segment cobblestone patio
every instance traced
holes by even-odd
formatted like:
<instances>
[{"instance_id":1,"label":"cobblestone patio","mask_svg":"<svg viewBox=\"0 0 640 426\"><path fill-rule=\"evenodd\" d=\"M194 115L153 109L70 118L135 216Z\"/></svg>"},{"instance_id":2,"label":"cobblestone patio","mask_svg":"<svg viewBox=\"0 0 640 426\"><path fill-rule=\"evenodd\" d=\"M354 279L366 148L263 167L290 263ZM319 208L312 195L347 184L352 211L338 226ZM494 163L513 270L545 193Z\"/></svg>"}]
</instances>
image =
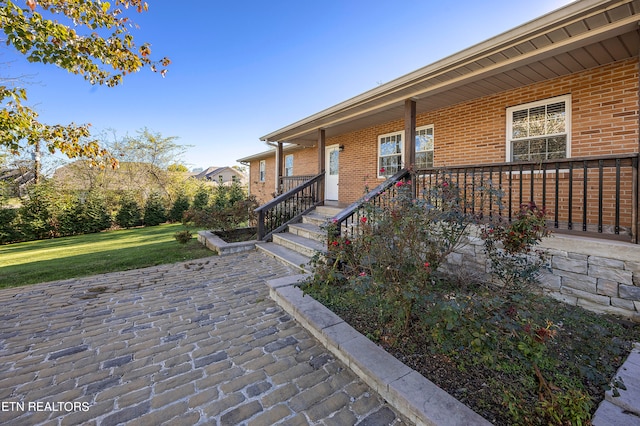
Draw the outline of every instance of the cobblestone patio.
<instances>
[{"instance_id":1,"label":"cobblestone patio","mask_svg":"<svg viewBox=\"0 0 640 426\"><path fill-rule=\"evenodd\" d=\"M259 253L252 252L225 257L212 257L195 261L17 288L0 290L0 423L20 425L155 425L159 424L282 425L372 425L407 424L387 404L269 298L266 280L294 274L292 270Z\"/></svg>"}]
</instances>

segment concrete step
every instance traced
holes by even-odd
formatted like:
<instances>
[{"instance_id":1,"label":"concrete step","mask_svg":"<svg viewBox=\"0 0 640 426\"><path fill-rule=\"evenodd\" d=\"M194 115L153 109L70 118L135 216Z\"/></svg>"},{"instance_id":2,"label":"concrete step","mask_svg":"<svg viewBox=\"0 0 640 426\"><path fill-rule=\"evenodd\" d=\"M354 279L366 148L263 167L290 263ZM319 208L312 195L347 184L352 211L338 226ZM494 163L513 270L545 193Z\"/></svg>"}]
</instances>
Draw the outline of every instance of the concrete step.
<instances>
[{"instance_id":1,"label":"concrete step","mask_svg":"<svg viewBox=\"0 0 640 426\"><path fill-rule=\"evenodd\" d=\"M330 218L334 217L342 211L342 209L338 207L328 206L317 206L315 210L315 214L321 215Z\"/></svg>"},{"instance_id":2,"label":"concrete step","mask_svg":"<svg viewBox=\"0 0 640 426\"><path fill-rule=\"evenodd\" d=\"M311 273L312 269L310 263L311 258L303 255L293 250L273 242L268 242L270 243L258 244L257 243L256 248L269 256L274 258L279 261L294 268L306 273Z\"/></svg>"},{"instance_id":3,"label":"concrete step","mask_svg":"<svg viewBox=\"0 0 640 426\"><path fill-rule=\"evenodd\" d=\"M312 239L320 242L325 243L327 239L327 232L319 226L315 224L309 223L299 223L295 224L290 224L288 228L289 233L300 236L306 238Z\"/></svg>"},{"instance_id":4,"label":"concrete step","mask_svg":"<svg viewBox=\"0 0 640 426\"><path fill-rule=\"evenodd\" d=\"M319 241L303 237L294 234L288 233L273 234L273 243L286 247L310 258L313 257L316 252L320 252L322 253L326 252L326 245Z\"/></svg>"},{"instance_id":5,"label":"concrete step","mask_svg":"<svg viewBox=\"0 0 640 426\"><path fill-rule=\"evenodd\" d=\"M322 227L326 225L330 219L329 217L323 215L317 214L314 211L313 213L307 214L302 217L302 223L313 224Z\"/></svg>"}]
</instances>

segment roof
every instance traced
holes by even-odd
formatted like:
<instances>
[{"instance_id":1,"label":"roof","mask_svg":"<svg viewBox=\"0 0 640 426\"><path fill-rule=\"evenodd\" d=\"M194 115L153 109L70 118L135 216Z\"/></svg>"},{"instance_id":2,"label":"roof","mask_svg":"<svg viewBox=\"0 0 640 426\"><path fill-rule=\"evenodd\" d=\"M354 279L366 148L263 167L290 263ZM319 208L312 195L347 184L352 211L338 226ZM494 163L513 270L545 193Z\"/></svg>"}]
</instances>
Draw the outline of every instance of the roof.
<instances>
[{"instance_id":1,"label":"roof","mask_svg":"<svg viewBox=\"0 0 640 426\"><path fill-rule=\"evenodd\" d=\"M219 167L214 165L213 167L209 167L203 171L198 173L193 176L198 179L203 179L210 176L217 175L226 171L230 171L235 174L241 177L245 176L243 173L237 170L232 167L226 166Z\"/></svg>"},{"instance_id":2,"label":"roof","mask_svg":"<svg viewBox=\"0 0 640 426\"><path fill-rule=\"evenodd\" d=\"M316 143L318 129L325 129L326 138L377 124L404 118L404 100L413 99L416 103L416 112L421 113L584 70L609 63L637 56L640 46L638 23L640 19L640 0L580 0L490 39L370 90L350 99L261 137L262 141L294 143L309 146Z\"/></svg>"},{"instance_id":3,"label":"roof","mask_svg":"<svg viewBox=\"0 0 640 426\"><path fill-rule=\"evenodd\" d=\"M275 148L271 148L271 149L236 160L241 163L247 163L272 157L274 156L276 152ZM293 151L301 149L301 146L288 144L283 146L283 151L286 152ZM306 146L314 146L315 140L314 143Z\"/></svg>"}]
</instances>

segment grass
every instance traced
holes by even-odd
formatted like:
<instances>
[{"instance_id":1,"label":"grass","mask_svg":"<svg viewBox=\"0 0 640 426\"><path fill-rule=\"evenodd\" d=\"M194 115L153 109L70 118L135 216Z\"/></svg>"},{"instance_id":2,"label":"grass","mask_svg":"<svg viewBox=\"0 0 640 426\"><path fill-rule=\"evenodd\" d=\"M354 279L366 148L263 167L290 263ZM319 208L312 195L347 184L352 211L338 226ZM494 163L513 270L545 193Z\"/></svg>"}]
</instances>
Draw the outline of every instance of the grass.
<instances>
[{"instance_id":1,"label":"grass","mask_svg":"<svg viewBox=\"0 0 640 426\"><path fill-rule=\"evenodd\" d=\"M177 243L173 236L175 232L185 229L181 224L166 224L158 226L105 232L46 240L41 240L0 246L0 288L4 288L79 277L178 262L210 256L215 254L198 243L195 237L185 245Z\"/></svg>"}]
</instances>

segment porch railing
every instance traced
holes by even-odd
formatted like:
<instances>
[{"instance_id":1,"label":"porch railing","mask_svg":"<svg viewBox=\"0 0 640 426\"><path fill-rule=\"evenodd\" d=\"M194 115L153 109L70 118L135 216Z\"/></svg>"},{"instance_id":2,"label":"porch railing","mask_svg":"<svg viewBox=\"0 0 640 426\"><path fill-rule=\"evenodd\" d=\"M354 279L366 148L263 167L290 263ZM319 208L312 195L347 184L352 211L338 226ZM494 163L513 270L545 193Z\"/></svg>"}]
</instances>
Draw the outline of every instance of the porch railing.
<instances>
[{"instance_id":1,"label":"porch railing","mask_svg":"<svg viewBox=\"0 0 640 426\"><path fill-rule=\"evenodd\" d=\"M328 236L330 241L340 236L345 233L351 234L357 234L361 223L361 220L364 215L365 205L368 203L377 208L386 206L396 196L397 188L395 185L398 181L410 179L411 175L410 171L406 169L402 169L394 175L389 178L355 202L350 205L333 218L333 225L331 228L331 234Z\"/></svg>"},{"instance_id":2,"label":"porch railing","mask_svg":"<svg viewBox=\"0 0 640 426\"><path fill-rule=\"evenodd\" d=\"M549 227L557 232L568 232L619 239L638 243L638 153L631 154L526 162L433 168L415 171L413 179L416 184L416 195L428 194L433 186L446 181L457 185L460 190L464 211L491 217L498 215L510 221L514 218L523 203L534 202L537 206L546 208ZM495 192L485 191L489 188L497 189L501 194L497 200Z\"/></svg>"},{"instance_id":3,"label":"porch railing","mask_svg":"<svg viewBox=\"0 0 640 426\"><path fill-rule=\"evenodd\" d=\"M367 201L380 208L395 197L397 190L395 185L398 181L411 179L414 193L419 198L426 198L433 194L433 188L446 182L459 188L460 203L464 213L472 213L478 218L486 220L499 217L510 222L515 218L522 204L532 202L546 210L548 226L556 232L596 236L639 243L639 153L629 154L527 162L443 167L411 171L403 169L334 217L333 234L328 239L346 233L357 234Z\"/></svg>"},{"instance_id":4,"label":"porch railing","mask_svg":"<svg viewBox=\"0 0 640 426\"><path fill-rule=\"evenodd\" d=\"M255 210L258 216L258 239L265 241L270 239L273 233L280 232L285 229L288 224L297 220L304 214L310 211L318 205L322 204L323 201L321 196L324 183L324 172L315 176L303 183L287 191L265 204Z\"/></svg>"},{"instance_id":5,"label":"porch railing","mask_svg":"<svg viewBox=\"0 0 640 426\"><path fill-rule=\"evenodd\" d=\"M291 190L292 189L307 182L315 177L315 175L298 175L296 176L284 176L280 178L279 187L278 185L279 190L278 193L281 194Z\"/></svg>"}]
</instances>

